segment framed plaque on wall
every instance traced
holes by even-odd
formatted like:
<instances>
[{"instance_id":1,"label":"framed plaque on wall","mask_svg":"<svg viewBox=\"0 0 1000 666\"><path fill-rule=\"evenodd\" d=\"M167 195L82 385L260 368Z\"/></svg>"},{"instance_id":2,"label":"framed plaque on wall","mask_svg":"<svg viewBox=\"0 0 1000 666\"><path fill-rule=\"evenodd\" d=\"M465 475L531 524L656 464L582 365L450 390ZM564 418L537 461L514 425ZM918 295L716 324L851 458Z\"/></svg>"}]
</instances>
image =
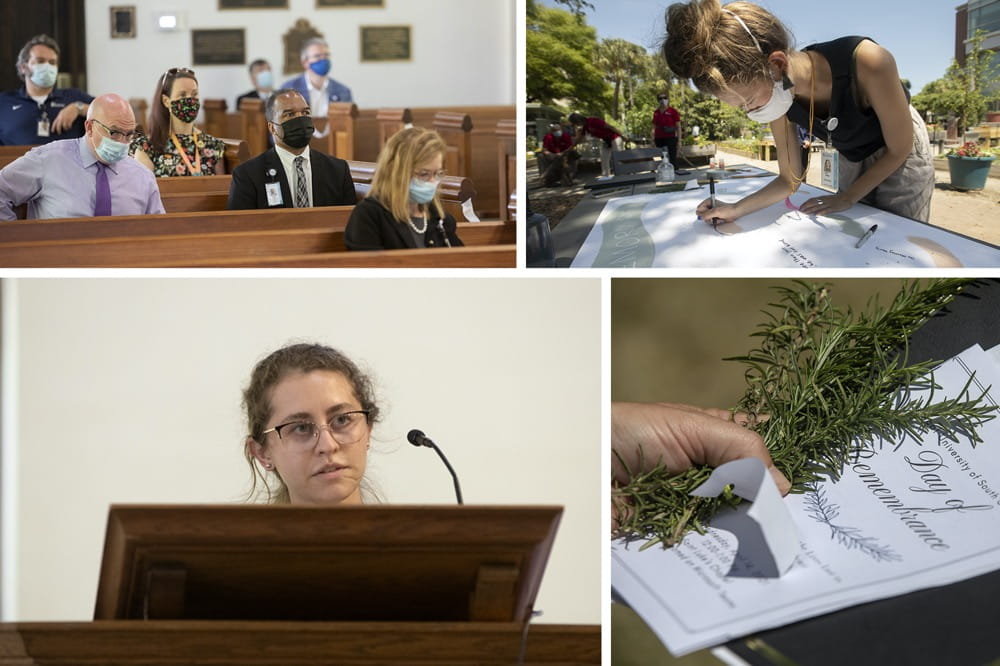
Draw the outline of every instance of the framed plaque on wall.
<instances>
[{"instance_id":1,"label":"framed plaque on wall","mask_svg":"<svg viewBox=\"0 0 1000 666\"><path fill-rule=\"evenodd\" d=\"M111 38L136 38L135 17L136 9L134 5L132 6L111 6L110 13Z\"/></svg>"},{"instance_id":2,"label":"framed plaque on wall","mask_svg":"<svg viewBox=\"0 0 1000 666\"><path fill-rule=\"evenodd\" d=\"M395 62L408 61L412 60L411 47L411 25L398 25L394 26L360 26L361 62Z\"/></svg>"}]
</instances>

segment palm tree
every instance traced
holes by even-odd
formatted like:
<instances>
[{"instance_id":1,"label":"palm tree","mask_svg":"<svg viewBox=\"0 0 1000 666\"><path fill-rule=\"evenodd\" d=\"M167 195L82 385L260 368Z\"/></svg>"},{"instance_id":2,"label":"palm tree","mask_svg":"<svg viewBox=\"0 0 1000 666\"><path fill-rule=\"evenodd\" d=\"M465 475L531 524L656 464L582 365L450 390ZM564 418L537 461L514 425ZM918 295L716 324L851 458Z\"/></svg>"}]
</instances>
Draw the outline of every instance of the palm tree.
<instances>
[{"instance_id":1,"label":"palm tree","mask_svg":"<svg viewBox=\"0 0 1000 666\"><path fill-rule=\"evenodd\" d=\"M620 122L624 115L620 110L621 89L623 84L627 84L629 88L629 101L631 105L634 77L643 73L646 57L645 50L641 47L622 39L604 39L598 46L595 56L595 63L604 73L605 79L614 84L613 107L613 117Z\"/></svg>"}]
</instances>

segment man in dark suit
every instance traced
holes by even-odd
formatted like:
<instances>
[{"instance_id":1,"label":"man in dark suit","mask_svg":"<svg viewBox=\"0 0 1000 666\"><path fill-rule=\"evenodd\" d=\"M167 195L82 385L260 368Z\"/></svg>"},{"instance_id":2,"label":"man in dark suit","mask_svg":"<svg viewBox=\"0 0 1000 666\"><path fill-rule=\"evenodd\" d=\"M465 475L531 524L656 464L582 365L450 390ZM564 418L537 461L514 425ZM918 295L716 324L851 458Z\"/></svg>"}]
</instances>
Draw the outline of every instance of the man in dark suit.
<instances>
[{"instance_id":1,"label":"man in dark suit","mask_svg":"<svg viewBox=\"0 0 1000 666\"><path fill-rule=\"evenodd\" d=\"M233 172L227 208L232 209L246 209L351 205L356 204L356 194L347 162L310 149L308 145L314 129L309 107L300 93L291 89L282 89L272 94L264 108L269 130L276 146L240 165Z\"/></svg>"},{"instance_id":2,"label":"man in dark suit","mask_svg":"<svg viewBox=\"0 0 1000 666\"><path fill-rule=\"evenodd\" d=\"M266 60L260 59L256 59L249 66L249 73L255 89L239 96L236 100L235 110L239 110L239 106L243 99L261 99L265 101L269 98L272 92L273 82L273 75L270 64Z\"/></svg>"}]
</instances>

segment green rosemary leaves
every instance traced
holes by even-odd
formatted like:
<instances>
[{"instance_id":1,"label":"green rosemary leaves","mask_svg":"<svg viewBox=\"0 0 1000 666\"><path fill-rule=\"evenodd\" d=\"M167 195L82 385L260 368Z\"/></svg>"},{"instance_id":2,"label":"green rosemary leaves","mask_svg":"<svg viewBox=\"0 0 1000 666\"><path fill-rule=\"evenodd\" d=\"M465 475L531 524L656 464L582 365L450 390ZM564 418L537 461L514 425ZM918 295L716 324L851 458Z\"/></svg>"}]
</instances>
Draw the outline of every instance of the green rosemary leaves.
<instances>
[{"instance_id":1,"label":"green rosemary leaves","mask_svg":"<svg viewBox=\"0 0 1000 666\"><path fill-rule=\"evenodd\" d=\"M939 280L906 283L888 306L880 306L874 298L863 313L835 308L828 286L797 282L795 288L778 288L778 301L768 304L764 321L754 334L760 345L744 356L727 359L745 364L746 392L733 411L746 413L768 448L776 466L792 481L792 492L803 492L816 480L838 477L856 446L872 447L883 440L895 442L908 435L917 438L930 431L967 438L974 444L980 441L976 427L994 417L993 408L969 392L969 384L958 398L935 400L932 369L938 362L908 363L907 346L908 337L964 289L970 280ZM688 494L708 477L710 469L702 465L674 476L662 466L631 477L630 483L613 489L612 498L622 509L618 536L648 540L644 547L658 543L669 546L679 542L690 528L700 531L722 506L739 504L740 499L728 493L718 498L695 498ZM930 394L913 395L914 389L931 389Z\"/></svg>"}]
</instances>

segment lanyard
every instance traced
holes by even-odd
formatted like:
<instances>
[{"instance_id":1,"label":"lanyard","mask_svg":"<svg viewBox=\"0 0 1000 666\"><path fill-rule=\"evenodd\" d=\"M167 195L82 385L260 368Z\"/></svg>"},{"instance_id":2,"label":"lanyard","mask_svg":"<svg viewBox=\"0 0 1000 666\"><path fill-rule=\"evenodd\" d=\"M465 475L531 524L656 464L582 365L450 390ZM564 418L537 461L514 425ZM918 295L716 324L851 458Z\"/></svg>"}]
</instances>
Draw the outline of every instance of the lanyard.
<instances>
[{"instance_id":1,"label":"lanyard","mask_svg":"<svg viewBox=\"0 0 1000 666\"><path fill-rule=\"evenodd\" d=\"M201 163L200 152L197 146L197 130L193 130L192 140L195 145L194 149L195 163L193 166L186 153L179 142L177 136L171 131L171 140L178 151L182 160L186 166L189 174L194 175L201 175Z\"/></svg>"}]
</instances>

